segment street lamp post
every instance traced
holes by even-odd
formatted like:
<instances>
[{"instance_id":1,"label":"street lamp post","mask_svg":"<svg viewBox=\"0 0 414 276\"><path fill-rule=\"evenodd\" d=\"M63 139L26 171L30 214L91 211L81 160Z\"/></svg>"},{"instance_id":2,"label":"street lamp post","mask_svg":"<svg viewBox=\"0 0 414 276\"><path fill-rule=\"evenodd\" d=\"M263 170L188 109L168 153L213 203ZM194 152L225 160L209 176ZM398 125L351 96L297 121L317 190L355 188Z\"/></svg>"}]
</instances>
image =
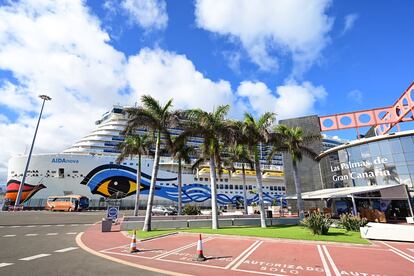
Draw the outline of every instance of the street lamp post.
<instances>
[{"instance_id":1,"label":"street lamp post","mask_svg":"<svg viewBox=\"0 0 414 276\"><path fill-rule=\"evenodd\" d=\"M42 105L37 124L29 153L26 164L21 183L20 183L17 195L15 202L15 207L19 206L22 194L23 188L25 182L26 176L30 161L34 145L39 125L41 119L45 101L50 100L52 98L46 95L39 95L39 99L40 98L43 100Z\"/></svg>"}]
</instances>

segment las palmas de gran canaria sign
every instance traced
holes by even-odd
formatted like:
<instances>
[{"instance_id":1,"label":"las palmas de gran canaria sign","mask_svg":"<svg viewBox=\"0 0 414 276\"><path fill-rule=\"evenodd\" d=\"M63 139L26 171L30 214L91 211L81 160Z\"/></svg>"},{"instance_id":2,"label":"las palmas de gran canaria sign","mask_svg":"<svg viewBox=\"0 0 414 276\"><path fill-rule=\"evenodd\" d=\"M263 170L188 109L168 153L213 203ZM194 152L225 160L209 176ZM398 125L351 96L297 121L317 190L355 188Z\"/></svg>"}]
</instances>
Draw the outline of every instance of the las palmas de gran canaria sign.
<instances>
[{"instance_id":1,"label":"las palmas de gran canaria sign","mask_svg":"<svg viewBox=\"0 0 414 276\"><path fill-rule=\"evenodd\" d=\"M340 174L344 170L348 171L348 174L338 175L333 175L333 181L339 181L353 179L359 179L374 178L378 176L390 176L391 174L389 170L385 166L388 162L388 158L377 156L373 161L369 160L360 161L354 162L347 162L341 163L337 166L330 166L331 172L335 173L339 172ZM367 171L361 172L350 171L356 168L364 168ZM384 168L379 168L378 165L384 165Z\"/></svg>"}]
</instances>

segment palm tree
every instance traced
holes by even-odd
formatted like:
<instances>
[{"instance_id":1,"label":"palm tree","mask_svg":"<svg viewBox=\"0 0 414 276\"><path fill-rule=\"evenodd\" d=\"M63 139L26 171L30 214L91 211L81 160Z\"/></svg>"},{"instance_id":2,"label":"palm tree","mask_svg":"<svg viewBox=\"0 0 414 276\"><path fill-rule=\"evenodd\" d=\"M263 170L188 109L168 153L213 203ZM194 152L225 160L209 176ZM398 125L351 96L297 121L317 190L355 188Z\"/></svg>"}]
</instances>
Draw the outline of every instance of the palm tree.
<instances>
[{"instance_id":1,"label":"palm tree","mask_svg":"<svg viewBox=\"0 0 414 276\"><path fill-rule=\"evenodd\" d=\"M126 128L126 133L132 133L141 127L148 127L155 135L156 139L155 154L152 172L146 212L143 231L151 231L151 217L155 190L155 186L159 168L161 137L162 136L169 136L168 129L170 127L174 127L178 124L179 118L179 112L171 112L170 110L172 106L172 98L163 106L155 99L148 95L144 95L141 99L143 107L128 108L126 110L129 116L128 122Z\"/></svg>"},{"instance_id":2,"label":"palm tree","mask_svg":"<svg viewBox=\"0 0 414 276\"><path fill-rule=\"evenodd\" d=\"M255 164L256 176L258 187L259 202L261 222L261 227L266 229L266 223L265 214L263 193L262 182L262 175L261 171L260 164L259 148L260 144L267 141L270 135L268 130L270 126L275 122L276 117L275 113L270 112L266 112L256 121L253 116L249 113L245 113L244 119L243 134L248 138L247 143L250 153L254 160Z\"/></svg>"},{"instance_id":3,"label":"palm tree","mask_svg":"<svg viewBox=\"0 0 414 276\"><path fill-rule=\"evenodd\" d=\"M245 167L246 162L250 167L251 170L253 167L253 162L250 158L250 156L246 147L242 144L236 144L231 146L227 149L227 156L224 161L224 164L229 166L229 171L234 172L235 170L234 164L237 163L241 163L242 169L243 192L244 213L247 214L247 205L248 207L247 198L246 184Z\"/></svg>"},{"instance_id":4,"label":"palm tree","mask_svg":"<svg viewBox=\"0 0 414 276\"><path fill-rule=\"evenodd\" d=\"M121 151L121 152L115 161L119 164L127 157L133 158L131 157L138 155L137 175L136 186L135 206L134 211L134 216L138 216L139 203L141 176L141 156L144 154L148 154L149 148L152 144L152 141L148 135L145 134L141 136L139 135L131 135L126 137L125 141L119 144L118 147Z\"/></svg>"},{"instance_id":5,"label":"palm tree","mask_svg":"<svg viewBox=\"0 0 414 276\"><path fill-rule=\"evenodd\" d=\"M291 128L284 125L278 125L275 129L275 138L271 139L273 146L272 152L269 158L277 152L284 152L290 154L292 159L293 174L296 192L297 200L297 207L299 214L299 218L302 219L304 218L304 210L303 203L301 195L301 184L300 179L298 174L298 170L297 163L301 161L304 155L310 158L314 159L317 155L308 145L312 143L321 139L321 135L309 134L304 134L303 130L299 127L293 127Z\"/></svg>"},{"instance_id":6,"label":"palm tree","mask_svg":"<svg viewBox=\"0 0 414 276\"><path fill-rule=\"evenodd\" d=\"M191 156L195 156L196 152L194 148L186 144L188 136L184 133L173 139L169 135L166 137L168 150L174 160L177 160L178 164L178 215L182 215L182 161L188 165L191 161Z\"/></svg>"},{"instance_id":7,"label":"palm tree","mask_svg":"<svg viewBox=\"0 0 414 276\"><path fill-rule=\"evenodd\" d=\"M224 119L230 108L229 104L220 106L212 112L207 112L200 109L195 109L187 111L187 124L186 129L183 133L187 135L198 135L204 138L204 143L202 149L202 157L194 164L195 166L202 161L209 160L210 170L211 201L212 209L212 229L218 229L218 218L216 180L217 177L216 172L221 173L221 158L220 153L221 143L226 142L226 143L235 136L234 130L229 122Z\"/></svg>"}]
</instances>

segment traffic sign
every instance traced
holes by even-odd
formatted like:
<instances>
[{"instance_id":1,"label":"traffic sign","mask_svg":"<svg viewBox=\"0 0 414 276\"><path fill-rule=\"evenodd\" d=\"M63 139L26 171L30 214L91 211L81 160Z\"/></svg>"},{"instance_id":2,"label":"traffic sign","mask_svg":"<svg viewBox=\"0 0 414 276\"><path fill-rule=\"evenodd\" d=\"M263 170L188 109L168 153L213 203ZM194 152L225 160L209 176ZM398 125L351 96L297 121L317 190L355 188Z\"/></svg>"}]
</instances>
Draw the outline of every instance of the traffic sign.
<instances>
[{"instance_id":1,"label":"traffic sign","mask_svg":"<svg viewBox=\"0 0 414 276\"><path fill-rule=\"evenodd\" d=\"M114 221L118 218L119 208L120 207L108 207L107 212L107 219L110 219Z\"/></svg>"}]
</instances>

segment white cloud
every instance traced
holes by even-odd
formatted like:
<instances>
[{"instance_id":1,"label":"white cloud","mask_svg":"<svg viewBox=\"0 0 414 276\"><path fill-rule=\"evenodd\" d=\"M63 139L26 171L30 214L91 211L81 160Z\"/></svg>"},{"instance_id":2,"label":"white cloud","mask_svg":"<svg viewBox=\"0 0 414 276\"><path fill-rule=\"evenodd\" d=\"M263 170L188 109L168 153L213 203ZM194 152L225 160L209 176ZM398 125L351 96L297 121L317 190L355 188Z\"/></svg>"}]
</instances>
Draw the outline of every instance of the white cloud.
<instances>
[{"instance_id":1,"label":"white cloud","mask_svg":"<svg viewBox=\"0 0 414 276\"><path fill-rule=\"evenodd\" d=\"M359 104L362 104L363 99L363 95L362 92L356 89L351 91L347 94L348 99L349 99Z\"/></svg>"},{"instance_id":2,"label":"white cloud","mask_svg":"<svg viewBox=\"0 0 414 276\"><path fill-rule=\"evenodd\" d=\"M124 71L125 56L107 44L110 36L100 28L100 22L89 11L80 0L62 0L58 1L29 1L11 2L7 5L0 7L0 70L9 70L16 80L12 83L5 81L0 84L0 104L17 113L17 117L12 122L1 120L0 147L0 168L3 173L11 155L24 152L26 145L30 143L37 120L29 115L40 111L41 100L37 98L39 94L48 94L53 98L52 102L47 102L36 143L35 152L45 152L58 151L74 142L92 128L94 120L114 103L122 101L123 97L118 92L125 86Z\"/></svg>"},{"instance_id":3,"label":"white cloud","mask_svg":"<svg viewBox=\"0 0 414 276\"><path fill-rule=\"evenodd\" d=\"M166 9L166 4L165 0L123 0L122 5L123 9L128 12L130 19L141 27L145 29L164 29L167 27L168 17Z\"/></svg>"},{"instance_id":4,"label":"white cloud","mask_svg":"<svg viewBox=\"0 0 414 276\"><path fill-rule=\"evenodd\" d=\"M278 68L278 58L291 53L294 64L293 75L301 75L314 61L318 59L322 50L329 40L327 33L331 30L333 19L325 14L332 0L281 0L277 1L267 0L252 1L248 0L229 0L225 1L205 0L197 0L195 13L197 25L201 28L222 35L238 39L249 54L251 60L264 70L273 70Z\"/></svg>"},{"instance_id":5,"label":"white cloud","mask_svg":"<svg viewBox=\"0 0 414 276\"><path fill-rule=\"evenodd\" d=\"M353 13L345 16L344 21L344 28L342 32L342 36L343 35L347 32L352 29L356 21L359 17L359 15L355 13Z\"/></svg>"},{"instance_id":6,"label":"white cloud","mask_svg":"<svg viewBox=\"0 0 414 276\"><path fill-rule=\"evenodd\" d=\"M238 95L248 99L253 112L260 114L267 112L274 112L278 114L277 117L279 119L296 117L309 114L315 112L314 107L315 103L324 99L327 94L323 86L315 86L309 82L305 82L298 84L293 82L278 86L273 93L263 82L256 82L246 81L241 83L237 90Z\"/></svg>"},{"instance_id":7,"label":"white cloud","mask_svg":"<svg viewBox=\"0 0 414 276\"><path fill-rule=\"evenodd\" d=\"M211 109L215 106L222 104L232 103L232 92L230 82L222 80L215 82L207 78L195 68L194 64L183 55L179 55L158 49L154 50L144 48L136 55L129 58L129 63L127 69L127 76L130 85L134 91L134 98L138 99L145 94L150 94L164 102L171 98L174 98L174 107L179 108L198 108Z\"/></svg>"},{"instance_id":8,"label":"white cloud","mask_svg":"<svg viewBox=\"0 0 414 276\"><path fill-rule=\"evenodd\" d=\"M0 81L0 106L7 108L0 110L0 182L4 183L8 160L12 155L25 153L31 143L41 102L38 94L48 94L53 100L46 103L35 146L34 153L49 152L60 152L93 129L95 120L114 104L134 104L142 94L150 94L164 102L170 98L174 98L174 108L202 108L209 110L221 104L232 104L231 116L238 117L250 106L258 113L271 109L285 116L301 115L312 110L316 101L322 99L325 94L323 87L316 87L306 82L299 84L291 83L278 87L273 93L261 82L242 82L235 92L228 80L212 80L199 71L186 56L158 49L143 48L135 55L128 58L108 44L110 37L102 28L101 22L91 14L84 1L78 0L38 1L25 0L0 7L0 70L8 70L13 76L13 81ZM297 106L294 111L288 109L292 102ZM11 116L6 110L15 111Z\"/></svg>"}]
</instances>

